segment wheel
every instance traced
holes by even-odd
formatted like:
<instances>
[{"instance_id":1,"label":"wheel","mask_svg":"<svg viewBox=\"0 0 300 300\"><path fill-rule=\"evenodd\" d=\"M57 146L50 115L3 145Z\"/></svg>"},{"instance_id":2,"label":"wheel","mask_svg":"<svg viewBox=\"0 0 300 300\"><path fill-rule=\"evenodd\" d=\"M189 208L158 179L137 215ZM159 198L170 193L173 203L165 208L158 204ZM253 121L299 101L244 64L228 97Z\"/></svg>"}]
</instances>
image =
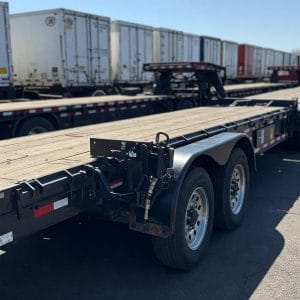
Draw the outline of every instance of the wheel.
<instances>
[{"instance_id":1,"label":"wheel","mask_svg":"<svg viewBox=\"0 0 300 300\"><path fill-rule=\"evenodd\" d=\"M175 221L175 229L174 234L167 238L152 237L152 242L155 254L162 263L170 267L183 270L189 270L197 264L202 256L209 242L212 230L214 211L214 200L213 185L207 172L203 168L195 167L189 172L184 181L179 195Z\"/></svg>"},{"instance_id":2,"label":"wheel","mask_svg":"<svg viewBox=\"0 0 300 300\"><path fill-rule=\"evenodd\" d=\"M92 94L91 96L104 96L107 94L102 90L95 90Z\"/></svg>"},{"instance_id":3,"label":"wheel","mask_svg":"<svg viewBox=\"0 0 300 300\"><path fill-rule=\"evenodd\" d=\"M177 106L177 108L178 110L185 109L193 108L195 106L193 101L191 100L180 100Z\"/></svg>"},{"instance_id":4,"label":"wheel","mask_svg":"<svg viewBox=\"0 0 300 300\"><path fill-rule=\"evenodd\" d=\"M55 128L53 124L51 122L44 118L40 117L34 117L36 118L29 119L24 122L19 128L19 130L17 132L17 136L23 136L37 134L55 130Z\"/></svg>"},{"instance_id":5,"label":"wheel","mask_svg":"<svg viewBox=\"0 0 300 300\"><path fill-rule=\"evenodd\" d=\"M248 161L246 156L243 150L239 148L235 148L232 153L226 165L222 169L219 174L216 185L215 201L216 205L215 213L215 225L220 228L227 230L233 230L241 224L245 213L250 181Z\"/></svg>"}]
</instances>

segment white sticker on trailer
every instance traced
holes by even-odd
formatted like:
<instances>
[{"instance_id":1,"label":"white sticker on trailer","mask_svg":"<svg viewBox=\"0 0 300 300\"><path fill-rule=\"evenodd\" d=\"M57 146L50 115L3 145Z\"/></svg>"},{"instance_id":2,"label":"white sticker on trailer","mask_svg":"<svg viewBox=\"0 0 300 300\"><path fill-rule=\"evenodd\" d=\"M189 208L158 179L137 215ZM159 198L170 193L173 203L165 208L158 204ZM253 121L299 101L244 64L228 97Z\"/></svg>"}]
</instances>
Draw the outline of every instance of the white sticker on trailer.
<instances>
[{"instance_id":1,"label":"white sticker on trailer","mask_svg":"<svg viewBox=\"0 0 300 300\"><path fill-rule=\"evenodd\" d=\"M11 242L13 242L13 233L11 232L9 232L5 234L0 236L0 247L5 245Z\"/></svg>"},{"instance_id":2,"label":"white sticker on trailer","mask_svg":"<svg viewBox=\"0 0 300 300\"><path fill-rule=\"evenodd\" d=\"M64 207L68 205L68 198L64 198L60 200L53 203L53 209L56 210L60 208Z\"/></svg>"}]
</instances>

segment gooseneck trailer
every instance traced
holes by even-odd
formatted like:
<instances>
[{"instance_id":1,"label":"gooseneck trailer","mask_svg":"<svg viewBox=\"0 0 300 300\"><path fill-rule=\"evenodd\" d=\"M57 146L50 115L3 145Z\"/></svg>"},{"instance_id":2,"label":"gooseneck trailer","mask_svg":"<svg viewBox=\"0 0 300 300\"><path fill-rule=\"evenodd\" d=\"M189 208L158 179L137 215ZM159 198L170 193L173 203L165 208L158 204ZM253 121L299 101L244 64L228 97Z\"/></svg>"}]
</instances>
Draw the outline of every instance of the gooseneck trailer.
<instances>
[{"instance_id":1,"label":"gooseneck trailer","mask_svg":"<svg viewBox=\"0 0 300 300\"><path fill-rule=\"evenodd\" d=\"M208 245L212 230L213 224L230 231L240 225L246 210L247 197L249 186L249 170L255 167L255 156L264 152L291 136L294 128L297 101L229 100L224 99L215 106L203 107L100 124L8 140L0 142L1 153L0 158L1 167L0 182L0 247L27 235L72 217L82 212L93 212L106 219L129 223L129 228L153 236L153 247L158 258L166 265L180 269L190 269L198 262Z\"/></svg>"}]
</instances>

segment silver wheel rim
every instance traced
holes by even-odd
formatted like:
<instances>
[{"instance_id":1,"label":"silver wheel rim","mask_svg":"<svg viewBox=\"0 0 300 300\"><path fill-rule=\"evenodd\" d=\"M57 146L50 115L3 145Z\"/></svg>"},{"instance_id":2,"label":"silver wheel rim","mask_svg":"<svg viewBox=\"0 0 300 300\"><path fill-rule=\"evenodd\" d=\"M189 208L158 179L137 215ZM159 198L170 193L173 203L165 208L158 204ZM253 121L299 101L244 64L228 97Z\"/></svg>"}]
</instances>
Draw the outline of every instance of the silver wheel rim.
<instances>
[{"instance_id":1,"label":"silver wheel rim","mask_svg":"<svg viewBox=\"0 0 300 300\"><path fill-rule=\"evenodd\" d=\"M37 126L33 128L28 132L28 135L32 135L42 133L47 132L49 131L45 128L40 126Z\"/></svg>"},{"instance_id":2,"label":"silver wheel rim","mask_svg":"<svg viewBox=\"0 0 300 300\"><path fill-rule=\"evenodd\" d=\"M230 187L230 202L232 213L236 215L239 214L243 206L245 197L246 181L245 172L244 168L241 164L237 164L233 170L231 178Z\"/></svg>"},{"instance_id":3,"label":"silver wheel rim","mask_svg":"<svg viewBox=\"0 0 300 300\"><path fill-rule=\"evenodd\" d=\"M185 217L185 236L188 247L192 250L195 250L199 248L205 236L206 231L207 231L209 215L209 204L208 197L206 191L202 188L198 186L192 193L188 201Z\"/></svg>"}]
</instances>

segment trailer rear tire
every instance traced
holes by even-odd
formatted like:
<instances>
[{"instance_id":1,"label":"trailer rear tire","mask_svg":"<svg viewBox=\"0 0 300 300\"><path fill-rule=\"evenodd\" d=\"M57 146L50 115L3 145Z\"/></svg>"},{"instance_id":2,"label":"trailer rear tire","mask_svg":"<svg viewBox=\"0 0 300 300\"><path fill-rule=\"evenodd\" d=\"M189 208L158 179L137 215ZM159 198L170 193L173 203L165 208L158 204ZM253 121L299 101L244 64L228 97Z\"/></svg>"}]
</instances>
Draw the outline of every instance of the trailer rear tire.
<instances>
[{"instance_id":1,"label":"trailer rear tire","mask_svg":"<svg viewBox=\"0 0 300 300\"><path fill-rule=\"evenodd\" d=\"M187 109L195 107L195 103L191 100L190 100L184 99L186 100L180 100L177 106L177 108L178 110Z\"/></svg>"},{"instance_id":2,"label":"trailer rear tire","mask_svg":"<svg viewBox=\"0 0 300 300\"><path fill-rule=\"evenodd\" d=\"M221 229L232 230L239 226L242 222L245 213L250 181L248 161L244 151L240 148L235 148L232 153L226 165L221 169L216 185L215 201L216 205L215 213L215 225Z\"/></svg>"},{"instance_id":3,"label":"trailer rear tire","mask_svg":"<svg viewBox=\"0 0 300 300\"><path fill-rule=\"evenodd\" d=\"M44 118L40 117L35 117L25 121L20 125L18 130L17 132L17 136L24 136L42 133L51 131L56 130L54 126L51 122Z\"/></svg>"},{"instance_id":4,"label":"trailer rear tire","mask_svg":"<svg viewBox=\"0 0 300 300\"><path fill-rule=\"evenodd\" d=\"M91 94L92 98L94 96L104 96L107 94L102 90L96 90Z\"/></svg>"},{"instance_id":5,"label":"trailer rear tire","mask_svg":"<svg viewBox=\"0 0 300 300\"><path fill-rule=\"evenodd\" d=\"M189 172L184 181L179 194L175 220L175 230L173 234L167 238L163 238L153 237L152 241L155 254L162 263L170 267L182 270L188 270L195 266L203 255L206 248L209 242L213 226L214 206L214 200L213 185L207 172L202 168L196 167Z\"/></svg>"}]
</instances>

